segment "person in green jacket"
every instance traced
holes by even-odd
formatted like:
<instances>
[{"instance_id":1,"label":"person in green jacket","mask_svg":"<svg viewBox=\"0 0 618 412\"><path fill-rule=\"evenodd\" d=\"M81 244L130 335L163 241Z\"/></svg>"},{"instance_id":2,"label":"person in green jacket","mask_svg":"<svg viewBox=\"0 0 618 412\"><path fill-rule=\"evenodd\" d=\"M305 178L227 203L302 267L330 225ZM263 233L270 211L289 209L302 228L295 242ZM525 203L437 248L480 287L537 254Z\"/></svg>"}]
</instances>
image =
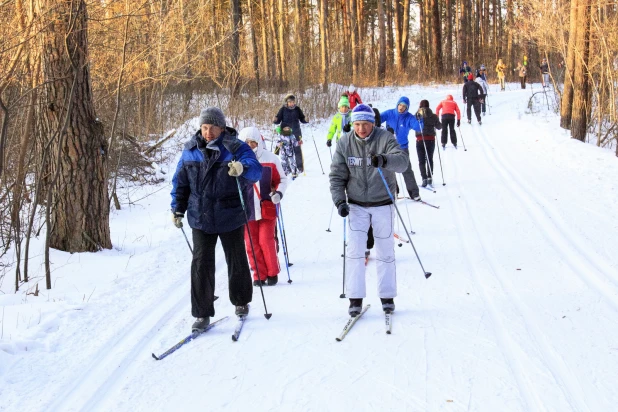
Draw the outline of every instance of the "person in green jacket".
<instances>
[{"instance_id":1,"label":"person in green jacket","mask_svg":"<svg viewBox=\"0 0 618 412\"><path fill-rule=\"evenodd\" d=\"M345 133L351 131L351 119L350 104L348 99L346 96L342 96L338 104L338 112L333 118L328 132L327 139L327 146L330 147L332 146L332 140L334 136L336 143L339 139L342 131Z\"/></svg>"}]
</instances>

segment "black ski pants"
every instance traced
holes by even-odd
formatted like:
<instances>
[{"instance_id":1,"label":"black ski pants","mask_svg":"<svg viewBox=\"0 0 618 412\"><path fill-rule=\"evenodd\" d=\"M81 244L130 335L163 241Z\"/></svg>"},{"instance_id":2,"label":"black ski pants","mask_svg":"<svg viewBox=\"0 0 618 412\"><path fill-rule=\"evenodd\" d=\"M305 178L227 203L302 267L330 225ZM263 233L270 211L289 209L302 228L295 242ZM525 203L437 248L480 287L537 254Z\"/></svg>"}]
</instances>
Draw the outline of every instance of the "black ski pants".
<instances>
[{"instance_id":1,"label":"black ski pants","mask_svg":"<svg viewBox=\"0 0 618 412\"><path fill-rule=\"evenodd\" d=\"M229 298L232 304L236 306L245 305L252 301L253 290L252 283L245 245L244 237L245 225L229 232L211 234L196 229L192 229L193 239L193 257L191 267L191 292L192 316L197 318L202 317L211 317L215 316L214 303L215 277L215 247L220 237L227 265L229 289Z\"/></svg>"},{"instance_id":2,"label":"black ski pants","mask_svg":"<svg viewBox=\"0 0 618 412\"><path fill-rule=\"evenodd\" d=\"M421 173L422 179L432 178L432 172L434 171L433 156L435 148L435 140L423 140L416 142L416 149L419 162L419 166Z\"/></svg>"},{"instance_id":3,"label":"black ski pants","mask_svg":"<svg viewBox=\"0 0 618 412\"><path fill-rule=\"evenodd\" d=\"M442 124L441 141L442 145L446 145L448 141L448 134L450 130L450 135L451 143L455 146L457 146L457 138L455 130L455 125L456 121L455 118L451 119L442 117Z\"/></svg>"},{"instance_id":4,"label":"black ski pants","mask_svg":"<svg viewBox=\"0 0 618 412\"><path fill-rule=\"evenodd\" d=\"M468 99L467 101L467 105L466 112L468 121L471 121L471 109L473 106L476 117L479 122L481 121L481 105L478 99Z\"/></svg>"}]
</instances>

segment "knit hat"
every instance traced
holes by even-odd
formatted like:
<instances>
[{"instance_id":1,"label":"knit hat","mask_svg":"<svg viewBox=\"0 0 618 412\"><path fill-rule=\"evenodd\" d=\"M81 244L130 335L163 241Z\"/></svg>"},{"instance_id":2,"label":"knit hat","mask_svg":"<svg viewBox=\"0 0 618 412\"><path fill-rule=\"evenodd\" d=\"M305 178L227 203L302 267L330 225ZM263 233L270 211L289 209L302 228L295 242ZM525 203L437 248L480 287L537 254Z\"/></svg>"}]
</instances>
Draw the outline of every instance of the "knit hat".
<instances>
[{"instance_id":1,"label":"knit hat","mask_svg":"<svg viewBox=\"0 0 618 412\"><path fill-rule=\"evenodd\" d=\"M351 93L353 93L355 90L355 86L352 84L351 83L348 89L348 92Z\"/></svg>"},{"instance_id":2,"label":"knit hat","mask_svg":"<svg viewBox=\"0 0 618 412\"><path fill-rule=\"evenodd\" d=\"M289 94L285 96L284 100L284 104L288 104L286 103L290 100L295 101L296 99L294 95L290 94Z\"/></svg>"},{"instance_id":3,"label":"knit hat","mask_svg":"<svg viewBox=\"0 0 618 412\"><path fill-rule=\"evenodd\" d=\"M486 68L484 64L482 64L480 68L481 70L485 70Z\"/></svg>"},{"instance_id":4,"label":"knit hat","mask_svg":"<svg viewBox=\"0 0 618 412\"><path fill-rule=\"evenodd\" d=\"M421 100L419 107L422 108L429 108L429 104L428 100Z\"/></svg>"},{"instance_id":5,"label":"knit hat","mask_svg":"<svg viewBox=\"0 0 618 412\"><path fill-rule=\"evenodd\" d=\"M463 61L462 63L463 65L467 65L469 63L467 61Z\"/></svg>"},{"instance_id":6,"label":"knit hat","mask_svg":"<svg viewBox=\"0 0 618 412\"><path fill-rule=\"evenodd\" d=\"M348 98L344 96L342 96L339 101L338 104L338 108L344 107L344 106L349 108L350 106L350 104Z\"/></svg>"},{"instance_id":7,"label":"knit hat","mask_svg":"<svg viewBox=\"0 0 618 412\"><path fill-rule=\"evenodd\" d=\"M358 104L352 111L351 118L352 122L361 121L367 121L375 124L375 114L372 108L364 104Z\"/></svg>"},{"instance_id":8,"label":"knit hat","mask_svg":"<svg viewBox=\"0 0 618 412\"><path fill-rule=\"evenodd\" d=\"M214 107L209 107L202 110L199 117L200 125L207 124L217 126L222 128L226 128L226 123L225 116L220 108Z\"/></svg>"},{"instance_id":9,"label":"knit hat","mask_svg":"<svg viewBox=\"0 0 618 412\"><path fill-rule=\"evenodd\" d=\"M474 77L472 73L471 72L468 76L468 80L474 80Z\"/></svg>"}]
</instances>

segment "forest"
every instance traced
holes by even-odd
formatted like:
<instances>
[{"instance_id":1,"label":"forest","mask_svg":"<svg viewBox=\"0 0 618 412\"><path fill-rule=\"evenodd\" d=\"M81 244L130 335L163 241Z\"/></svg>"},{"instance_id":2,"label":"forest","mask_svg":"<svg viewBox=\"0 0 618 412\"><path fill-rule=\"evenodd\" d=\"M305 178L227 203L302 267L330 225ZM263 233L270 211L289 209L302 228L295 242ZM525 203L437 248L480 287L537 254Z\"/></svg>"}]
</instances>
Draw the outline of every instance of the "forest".
<instances>
[{"instance_id":1,"label":"forest","mask_svg":"<svg viewBox=\"0 0 618 412\"><path fill-rule=\"evenodd\" d=\"M339 93L351 83L359 87L462 82L458 72L463 60L473 67L487 66L489 83L497 83L495 68L499 58L505 62L507 81L517 81L517 62L527 65L529 82L541 80L540 61L547 58L551 77L551 108L560 115L560 126L578 140L614 149L618 157L617 81L618 67L618 6L615 2L584 0L420 0L117 0L107 1L63 0L2 0L0 8L0 271L14 273L15 290L28 281L29 239L42 233L46 238L47 289L51 288L49 248L70 252L97 251L112 248L109 226L110 209L123 207L116 190L120 183L148 184L156 181L153 164L164 155L156 145L175 127L195 115L206 105L220 106L234 125L253 124L267 129L284 93L293 93L303 100L309 119L323 118L333 113Z\"/></svg>"}]
</instances>

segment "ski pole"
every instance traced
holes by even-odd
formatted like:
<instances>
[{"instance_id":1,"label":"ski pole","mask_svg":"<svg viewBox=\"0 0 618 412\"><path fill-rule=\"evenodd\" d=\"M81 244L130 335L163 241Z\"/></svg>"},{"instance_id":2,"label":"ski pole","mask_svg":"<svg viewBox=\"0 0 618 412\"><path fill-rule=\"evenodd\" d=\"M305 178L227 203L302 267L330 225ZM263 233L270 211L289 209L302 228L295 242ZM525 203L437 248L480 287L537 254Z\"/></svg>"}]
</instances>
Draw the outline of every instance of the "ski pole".
<instances>
[{"instance_id":1,"label":"ski pole","mask_svg":"<svg viewBox=\"0 0 618 412\"><path fill-rule=\"evenodd\" d=\"M345 273L346 261L346 257L347 231L346 233L347 227L347 217L344 217L343 224L344 224L343 239L343 255L344 259L343 264L343 276L342 293L339 298L346 298L345 291Z\"/></svg>"},{"instance_id":2,"label":"ski pole","mask_svg":"<svg viewBox=\"0 0 618 412\"><path fill-rule=\"evenodd\" d=\"M387 182L383 174L381 167L377 167L378 171L380 175L388 193L391 200L392 201L399 218L403 227L406 232L409 241L412 246L418 261L424 273L426 279L430 277L433 273L425 271L419 256L410 236L410 234L405 226L405 224L397 206L389 187Z\"/></svg>"},{"instance_id":3,"label":"ski pole","mask_svg":"<svg viewBox=\"0 0 618 412\"><path fill-rule=\"evenodd\" d=\"M333 159L332 151L332 147L329 146L329 150L331 159L331 163Z\"/></svg>"},{"instance_id":4,"label":"ski pole","mask_svg":"<svg viewBox=\"0 0 618 412\"><path fill-rule=\"evenodd\" d=\"M247 230L250 242L251 249L255 265L256 270L256 274L258 278L258 284L260 288L262 298L265 310L265 314L264 315L266 319L270 319L272 315L271 313L268 313L266 305L265 298L263 291L262 283L259 274L259 270L254 247L252 237L249 226L249 220L248 222L247 212L241 187L240 182L237 176L236 179L239 195L245 218Z\"/></svg>"},{"instance_id":5,"label":"ski pole","mask_svg":"<svg viewBox=\"0 0 618 412\"><path fill-rule=\"evenodd\" d=\"M278 210L281 222L282 230L283 228L282 237L282 241L285 245L285 249L289 266L293 266L293 263L290 263L289 253L289 249L287 243L287 237L284 224L284 220L282 214L282 209L280 204L277 206L279 206Z\"/></svg>"},{"instance_id":6,"label":"ski pole","mask_svg":"<svg viewBox=\"0 0 618 412\"><path fill-rule=\"evenodd\" d=\"M282 241L282 244L284 253L284 257L286 262L286 266L288 277L288 283L292 283L292 281L290 277L289 266L289 262L287 252L287 245ZM279 211L280 211L280 205L278 204L276 205L277 213L277 222L282 239L283 239L283 234Z\"/></svg>"},{"instance_id":7,"label":"ski pole","mask_svg":"<svg viewBox=\"0 0 618 412\"><path fill-rule=\"evenodd\" d=\"M443 186L447 185L446 184L444 181L443 170L441 159L440 148L438 144L438 152L439 160L442 176L443 182Z\"/></svg>"},{"instance_id":8,"label":"ski pole","mask_svg":"<svg viewBox=\"0 0 618 412\"><path fill-rule=\"evenodd\" d=\"M193 250L191 245L185 232L183 227L181 227L181 229L186 241L191 252L193 255Z\"/></svg>"},{"instance_id":9,"label":"ski pole","mask_svg":"<svg viewBox=\"0 0 618 412\"><path fill-rule=\"evenodd\" d=\"M467 151L467 149L465 145L465 141L464 141L462 132L461 131L460 127L458 127L459 132L464 148L465 151Z\"/></svg>"},{"instance_id":10,"label":"ski pole","mask_svg":"<svg viewBox=\"0 0 618 412\"><path fill-rule=\"evenodd\" d=\"M330 228L332 220L333 213L334 209L334 205L333 203L331 210L331 212L329 222L328 229L325 231L330 232L331 232Z\"/></svg>"},{"instance_id":11,"label":"ski pole","mask_svg":"<svg viewBox=\"0 0 618 412\"><path fill-rule=\"evenodd\" d=\"M319 161L323 175L325 174L324 171L319 154L318 148L312 133L312 140L313 140L316 151Z\"/></svg>"}]
</instances>

